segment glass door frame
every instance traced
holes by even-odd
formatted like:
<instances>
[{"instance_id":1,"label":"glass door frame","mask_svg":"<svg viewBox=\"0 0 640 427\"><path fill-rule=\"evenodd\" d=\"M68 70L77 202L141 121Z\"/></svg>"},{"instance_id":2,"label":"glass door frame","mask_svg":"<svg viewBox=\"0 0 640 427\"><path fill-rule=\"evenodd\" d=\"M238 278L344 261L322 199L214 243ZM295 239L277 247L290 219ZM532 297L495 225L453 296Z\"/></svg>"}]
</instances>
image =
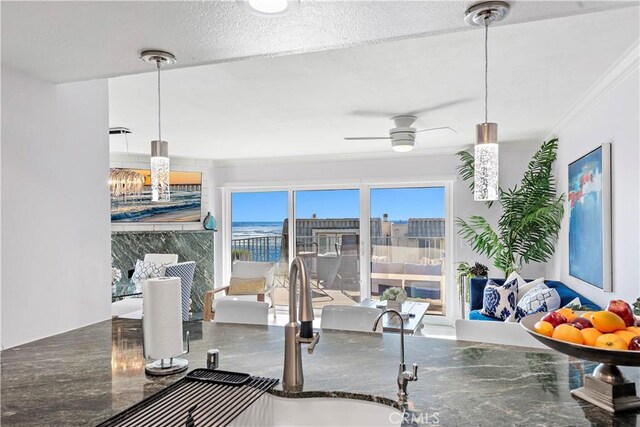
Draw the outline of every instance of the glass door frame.
<instances>
[{"instance_id":1,"label":"glass door frame","mask_svg":"<svg viewBox=\"0 0 640 427\"><path fill-rule=\"evenodd\" d=\"M410 181L400 180L383 179L379 180L350 180L307 183L303 182L291 182L271 185L245 184L233 184L221 187L222 194L221 203L223 219L221 223L222 256L221 275L222 283L228 283L231 275L231 244L232 238L231 197L232 193L243 192L255 192L288 191L288 229L290 242L296 242L295 217L295 191L355 189L359 190L360 210L360 242L359 246L360 260L360 294L362 299L371 297L370 275L371 262L370 227L370 189L399 188L416 188L445 187L445 243L446 247L445 278L445 316L429 315L425 316L429 324L452 325L455 318L453 313L457 311L455 292L455 282L454 261L456 254L454 235L454 214L453 197L454 179L414 180ZM289 262L295 258L295 245L288 244L288 250Z\"/></svg>"},{"instance_id":2,"label":"glass door frame","mask_svg":"<svg viewBox=\"0 0 640 427\"><path fill-rule=\"evenodd\" d=\"M360 221L361 227L361 291L362 298L371 298L371 254L370 231L371 213L370 215L371 189L431 188L436 187L443 187L445 195L445 283L444 289L445 297L445 315L425 315L427 323L438 325L452 325L455 318L454 314L457 310L457 301L455 290L454 258L456 251L454 237L453 196L452 198L453 180L436 180L401 182L391 182L387 181L363 183L361 193L361 215L366 211L366 216L362 216ZM362 244L362 235L366 235L366 244ZM364 192L367 197L362 197Z\"/></svg>"}]
</instances>

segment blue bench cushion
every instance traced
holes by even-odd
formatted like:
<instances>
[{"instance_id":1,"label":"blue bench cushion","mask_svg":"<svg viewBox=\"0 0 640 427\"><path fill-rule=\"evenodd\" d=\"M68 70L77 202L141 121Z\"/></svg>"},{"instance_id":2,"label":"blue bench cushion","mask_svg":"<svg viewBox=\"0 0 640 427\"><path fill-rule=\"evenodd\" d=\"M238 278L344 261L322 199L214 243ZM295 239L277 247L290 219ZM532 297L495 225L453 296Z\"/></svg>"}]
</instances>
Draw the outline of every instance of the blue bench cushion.
<instances>
[{"instance_id":1,"label":"blue bench cushion","mask_svg":"<svg viewBox=\"0 0 640 427\"><path fill-rule=\"evenodd\" d=\"M582 305L588 307L592 310L602 310L599 306L576 292L561 282L557 281L545 281L545 283L548 287L556 289L561 299L561 307L565 306L577 297L580 299ZM472 278L470 282L470 310L472 311L482 309L484 288L486 285L488 279L484 278ZM496 284L500 285L504 284L505 279L492 279ZM473 320L494 320L478 313L480 317ZM469 319L472 319L470 313Z\"/></svg>"},{"instance_id":2,"label":"blue bench cushion","mask_svg":"<svg viewBox=\"0 0 640 427\"><path fill-rule=\"evenodd\" d=\"M468 315L468 319L471 320L481 320L503 322L503 321L497 318L484 315L480 312L480 308L476 310L471 310Z\"/></svg>"}]
</instances>

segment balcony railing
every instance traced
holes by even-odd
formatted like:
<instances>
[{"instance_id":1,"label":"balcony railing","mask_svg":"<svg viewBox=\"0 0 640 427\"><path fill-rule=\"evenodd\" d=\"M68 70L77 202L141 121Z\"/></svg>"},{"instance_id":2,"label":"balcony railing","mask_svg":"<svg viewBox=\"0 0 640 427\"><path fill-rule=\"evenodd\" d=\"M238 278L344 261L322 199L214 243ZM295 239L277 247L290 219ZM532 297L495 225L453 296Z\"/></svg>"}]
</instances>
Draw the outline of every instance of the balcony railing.
<instances>
[{"instance_id":1,"label":"balcony railing","mask_svg":"<svg viewBox=\"0 0 640 427\"><path fill-rule=\"evenodd\" d=\"M263 262L279 262L283 256L282 246L283 244L283 237L280 235L275 235L271 236L265 236L237 239L232 239L232 256L233 260L237 260Z\"/></svg>"}]
</instances>

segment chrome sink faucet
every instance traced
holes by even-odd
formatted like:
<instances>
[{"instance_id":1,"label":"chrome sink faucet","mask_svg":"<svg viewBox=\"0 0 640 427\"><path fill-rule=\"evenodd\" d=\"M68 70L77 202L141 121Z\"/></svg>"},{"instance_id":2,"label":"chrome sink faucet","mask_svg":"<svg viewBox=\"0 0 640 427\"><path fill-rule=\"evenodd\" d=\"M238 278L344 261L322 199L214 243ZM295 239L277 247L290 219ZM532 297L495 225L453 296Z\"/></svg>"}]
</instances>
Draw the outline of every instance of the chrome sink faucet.
<instances>
[{"instance_id":1,"label":"chrome sink faucet","mask_svg":"<svg viewBox=\"0 0 640 427\"><path fill-rule=\"evenodd\" d=\"M291 264L289 275L289 321L285 326L285 347L283 381L283 387L285 391L301 391L304 383L301 353L301 343L309 344L308 353L311 355L320 337L319 333L313 331L312 323L314 318L310 285L304 262L301 257L295 257ZM296 313L296 295L299 280L299 315L300 325Z\"/></svg>"},{"instance_id":2,"label":"chrome sink faucet","mask_svg":"<svg viewBox=\"0 0 640 427\"><path fill-rule=\"evenodd\" d=\"M391 309L386 309L375 320L372 330L375 332L380 319L387 313L394 314L400 319L401 325L401 359L397 378L398 392L398 396L400 404L406 404L408 395L407 390L408 381L418 381L418 366L415 362L413 365L413 372L408 371L406 370L404 349L404 321L401 315L398 311Z\"/></svg>"}]
</instances>

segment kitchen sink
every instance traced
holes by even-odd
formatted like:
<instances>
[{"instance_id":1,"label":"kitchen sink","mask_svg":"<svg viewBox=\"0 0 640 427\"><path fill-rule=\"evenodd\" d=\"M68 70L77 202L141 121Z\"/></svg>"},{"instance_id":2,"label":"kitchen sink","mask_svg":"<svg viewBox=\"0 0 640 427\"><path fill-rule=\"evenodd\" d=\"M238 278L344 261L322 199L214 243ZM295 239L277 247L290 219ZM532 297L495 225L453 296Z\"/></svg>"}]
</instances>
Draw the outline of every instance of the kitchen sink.
<instances>
[{"instance_id":1,"label":"kitchen sink","mask_svg":"<svg viewBox=\"0 0 640 427\"><path fill-rule=\"evenodd\" d=\"M299 427L314 426L397 426L401 425L403 411L387 405L361 400L344 398L322 397L296 398L286 398L268 394L264 394L234 420L229 426L295 426Z\"/></svg>"}]
</instances>

